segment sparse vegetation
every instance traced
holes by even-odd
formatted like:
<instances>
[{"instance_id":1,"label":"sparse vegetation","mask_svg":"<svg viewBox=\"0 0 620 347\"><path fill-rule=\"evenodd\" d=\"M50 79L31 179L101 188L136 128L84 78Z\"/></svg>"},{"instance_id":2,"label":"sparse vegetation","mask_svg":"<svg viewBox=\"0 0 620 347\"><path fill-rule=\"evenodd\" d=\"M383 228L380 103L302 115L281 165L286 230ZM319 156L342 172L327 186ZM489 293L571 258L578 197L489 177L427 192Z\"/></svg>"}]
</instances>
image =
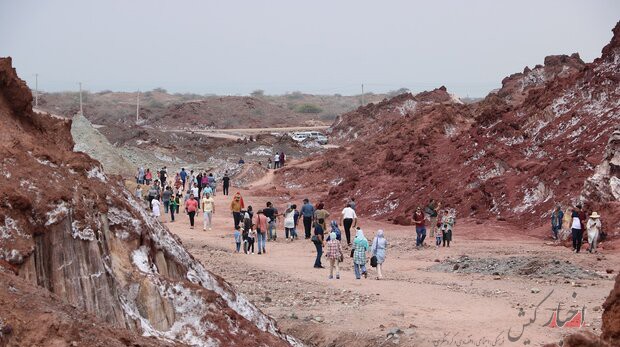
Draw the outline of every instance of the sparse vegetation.
<instances>
[{"instance_id":1,"label":"sparse vegetation","mask_svg":"<svg viewBox=\"0 0 620 347\"><path fill-rule=\"evenodd\" d=\"M319 107L315 105L311 104L304 104L297 106L296 111L300 113L314 114L321 113L323 110Z\"/></svg>"},{"instance_id":2,"label":"sparse vegetation","mask_svg":"<svg viewBox=\"0 0 620 347\"><path fill-rule=\"evenodd\" d=\"M405 87L390 91L386 95L390 98L403 94L408 93L411 91L407 88L403 88Z\"/></svg>"},{"instance_id":3,"label":"sparse vegetation","mask_svg":"<svg viewBox=\"0 0 620 347\"><path fill-rule=\"evenodd\" d=\"M293 91L295 92L287 93L286 92L285 97L289 99L302 99L304 96L302 92L298 91Z\"/></svg>"}]
</instances>

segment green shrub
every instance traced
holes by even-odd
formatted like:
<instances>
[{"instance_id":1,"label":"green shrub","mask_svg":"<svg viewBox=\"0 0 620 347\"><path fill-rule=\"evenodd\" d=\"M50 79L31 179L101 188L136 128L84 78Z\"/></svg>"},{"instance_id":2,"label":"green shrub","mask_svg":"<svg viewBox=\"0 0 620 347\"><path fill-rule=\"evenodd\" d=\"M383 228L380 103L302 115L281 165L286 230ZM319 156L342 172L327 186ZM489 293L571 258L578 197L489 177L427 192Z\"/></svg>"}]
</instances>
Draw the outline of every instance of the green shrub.
<instances>
[{"instance_id":1,"label":"green shrub","mask_svg":"<svg viewBox=\"0 0 620 347\"><path fill-rule=\"evenodd\" d=\"M321 113L323 110L319 107L315 105L309 104L303 104L298 106L297 105L296 111L300 113L308 113L312 114Z\"/></svg>"}]
</instances>

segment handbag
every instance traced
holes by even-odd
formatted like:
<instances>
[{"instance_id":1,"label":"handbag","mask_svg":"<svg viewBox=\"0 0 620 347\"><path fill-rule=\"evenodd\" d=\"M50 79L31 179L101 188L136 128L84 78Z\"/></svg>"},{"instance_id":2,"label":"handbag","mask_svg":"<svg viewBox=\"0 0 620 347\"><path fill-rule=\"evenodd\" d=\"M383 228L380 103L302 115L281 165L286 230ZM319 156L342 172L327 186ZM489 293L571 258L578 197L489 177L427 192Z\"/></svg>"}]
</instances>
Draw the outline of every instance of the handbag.
<instances>
[{"instance_id":1,"label":"handbag","mask_svg":"<svg viewBox=\"0 0 620 347\"><path fill-rule=\"evenodd\" d=\"M371 267L377 267L378 261L377 262L377 257L373 255L370 260L370 263Z\"/></svg>"},{"instance_id":2,"label":"handbag","mask_svg":"<svg viewBox=\"0 0 620 347\"><path fill-rule=\"evenodd\" d=\"M313 235L311 238L311 241L316 244L317 243L319 243L320 242L318 237L317 235Z\"/></svg>"}]
</instances>

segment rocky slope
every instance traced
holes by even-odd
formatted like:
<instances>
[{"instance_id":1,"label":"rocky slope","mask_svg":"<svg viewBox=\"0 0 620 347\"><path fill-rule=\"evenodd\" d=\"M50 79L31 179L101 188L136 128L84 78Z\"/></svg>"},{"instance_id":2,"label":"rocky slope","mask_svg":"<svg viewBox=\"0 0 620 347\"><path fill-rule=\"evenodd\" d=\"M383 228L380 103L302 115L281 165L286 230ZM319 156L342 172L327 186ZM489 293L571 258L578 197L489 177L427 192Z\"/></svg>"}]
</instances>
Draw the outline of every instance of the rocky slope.
<instances>
[{"instance_id":1,"label":"rocky slope","mask_svg":"<svg viewBox=\"0 0 620 347\"><path fill-rule=\"evenodd\" d=\"M71 134L75 145L73 150L77 152L84 152L101 163L105 173L112 174L117 174L126 177L131 177L135 172L134 166L125 158L119 153L118 149L111 144L106 137L101 134L84 116L78 114L73 117L71 125Z\"/></svg>"},{"instance_id":2,"label":"rocky slope","mask_svg":"<svg viewBox=\"0 0 620 347\"><path fill-rule=\"evenodd\" d=\"M209 272L186 251L178 239L149 215L116 178L105 176L100 164L85 154L72 151L74 145L70 133L71 122L32 112L32 95L23 81L18 78L9 58L2 58L0 64L0 174L4 178L0 190L0 269L19 277L19 288L28 283L46 290L33 290L33 296L25 297L17 295L16 302L47 300L42 293L50 293L52 299L62 302L62 311L57 312L51 307L52 315L64 315L63 322L80 325L80 312L86 312L113 329L99 329L103 339L120 341L126 335L139 342L139 335L154 337L153 345L182 344L198 346L246 346L250 340L254 345L273 346L287 346L297 342L279 332L274 320L265 315L221 278ZM6 305L0 305L0 316L9 318L2 324L13 326L13 333L1 335L9 346L22 345L18 337L28 335L20 329L27 329ZM79 339L79 343L87 343L88 336L71 335L56 327L54 334L39 337L41 345L68 345L66 338ZM10 284L0 286L1 298L15 292L4 274L1 280Z\"/></svg>"},{"instance_id":3,"label":"rocky slope","mask_svg":"<svg viewBox=\"0 0 620 347\"><path fill-rule=\"evenodd\" d=\"M386 218L406 224L415 206L426 204L430 198L440 199L446 205L458 209L459 215L480 218L496 217L536 226L548 221L549 211L556 202L569 206L583 200L587 209L597 208L604 216L604 222L611 233L619 233L618 198L609 194L595 198L586 192L582 195L584 183L602 161L606 146L620 119L620 22L614 30L613 40L603 49L602 57L586 65L576 55L547 57L545 64L509 77L503 81L503 87L477 103L461 104L451 99L445 90L435 90L434 95L443 93L444 97L423 102L416 96L404 95L359 109L343 116L334 123L332 134L343 146L306 165L301 169L290 168L280 171L276 178L287 186L312 186L330 191L324 198L334 210L339 209L349 196L354 196L362 213L379 218ZM619 173L610 165L605 182L616 182Z\"/></svg>"}]
</instances>

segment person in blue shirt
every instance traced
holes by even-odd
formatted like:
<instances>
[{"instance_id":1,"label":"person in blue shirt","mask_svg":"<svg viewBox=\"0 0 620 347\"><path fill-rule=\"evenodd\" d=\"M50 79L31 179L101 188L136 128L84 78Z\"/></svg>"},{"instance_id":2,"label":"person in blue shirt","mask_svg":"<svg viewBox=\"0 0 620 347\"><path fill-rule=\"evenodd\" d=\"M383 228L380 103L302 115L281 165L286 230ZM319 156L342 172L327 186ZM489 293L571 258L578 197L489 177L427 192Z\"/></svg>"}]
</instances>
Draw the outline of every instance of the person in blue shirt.
<instances>
[{"instance_id":1,"label":"person in blue shirt","mask_svg":"<svg viewBox=\"0 0 620 347\"><path fill-rule=\"evenodd\" d=\"M303 220L305 235L305 239L309 239L311 236L311 231L315 210L315 208L309 201L307 198L303 200L303 205L301 209L301 215L303 216Z\"/></svg>"},{"instance_id":2,"label":"person in blue shirt","mask_svg":"<svg viewBox=\"0 0 620 347\"><path fill-rule=\"evenodd\" d=\"M558 239L558 234L559 232L562 228L563 219L564 215L563 210L562 212L561 207L558 203L555 210L552 213L551 217L552 235L553 239L556 240Z\"/></svg>"},{"instance_id":3,"label":"person in blue shirt","mask_svg":"<svg viewBox=\"0 0 620 347\"><path fill-rule=\"evenodd\" d=\"M184 168L182 168L180 174L180 175L182 182L183 186L183 190L185 190L185 186L187 177L187 173Z\"/></svg>"}]
</instances>

